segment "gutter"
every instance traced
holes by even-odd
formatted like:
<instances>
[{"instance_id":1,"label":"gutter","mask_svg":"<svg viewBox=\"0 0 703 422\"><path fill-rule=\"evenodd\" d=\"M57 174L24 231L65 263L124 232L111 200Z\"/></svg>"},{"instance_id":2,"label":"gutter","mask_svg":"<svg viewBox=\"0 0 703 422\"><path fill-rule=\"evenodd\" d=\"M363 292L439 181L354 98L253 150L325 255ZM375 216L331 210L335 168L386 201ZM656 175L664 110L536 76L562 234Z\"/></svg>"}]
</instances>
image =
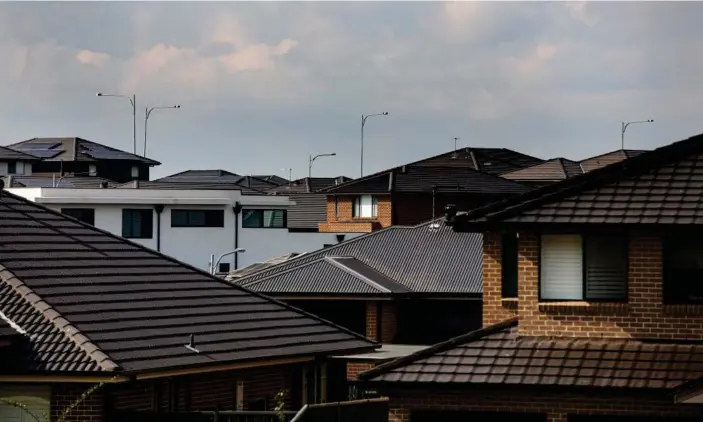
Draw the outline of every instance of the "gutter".
<instances>
[{"instance_id":1,"label":"gutter","mask_svg":"<svg viewBox=\"0 0 703 422\"><path fill-rule=\"evenodd\" d=\"M242 210L242 206L240 202L236 201L234 206L232 208L234 215L234 250L239 249L239 227L240 215ZM238 270L238 260L239 254L235 253L234 256L234 270Z\"/></svg>"},{"instance_id":2,"label":"gutter","mask_svg":"<svg viewBox=\"0 0 703 422\"><path fill-rule=\"evenodd\" d=\"M162 250L160 249L161 243L161 215L164 209L164 205L162 204L157 204L153 206L155 210L157 215L156 228L156 250L160 252Z\"/></svg>"}]
</instances>

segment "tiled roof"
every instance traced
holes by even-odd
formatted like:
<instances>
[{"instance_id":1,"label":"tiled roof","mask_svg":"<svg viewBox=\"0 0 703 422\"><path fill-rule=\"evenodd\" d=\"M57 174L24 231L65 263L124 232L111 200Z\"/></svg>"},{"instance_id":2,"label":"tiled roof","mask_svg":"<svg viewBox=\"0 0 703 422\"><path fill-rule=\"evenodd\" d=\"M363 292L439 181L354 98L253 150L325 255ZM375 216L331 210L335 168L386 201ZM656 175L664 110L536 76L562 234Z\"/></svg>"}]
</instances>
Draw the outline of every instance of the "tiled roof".
<instances>
[{"instance_id":1,"label":"tiled roof","mask_svg":"<svg viewBox=\"0 0 703 422\"><path fill-rule=\"evenodd\" d=\"M358 194L389 193L393 192L414 193L430 192L434 189L438 192L454 192L488 194L515 194L524 192L529 189L522 184L466 167L441 167L422 165L407 165L370 178L360 178L328 189L324 189L320 192L335 194Z\"/></svg>"},{"instance_id":2,"label":"tiled roof","mask_svg":"<svg viewBox=\"0 0 703 422\"><path fill-rule=\"evenodd\" d=\"M39 158L29 154L14 150L10 148L0 146L0 160L5 161L11 160L28 161L39 161Z\"/></svg>"},{"instance_id":3,"label":"tiled roof","mask_svg":"<svg viewBox=\"0 0 703 422\"><path fill-rule=\"evenodd\" d=\"M480 230L480 226L497 223L552 224L703 224L703 211L699 199L703 193L703 135L698 135L589 172L583 175L560 182L465 213L460 213L447 220L459 230Z\"/></svg>"},{"instance_id":4,"label":"tiled roof","mask_svg":"<svg viewBox=\"0 0 703 422\"><path fill-rule=\"evenodd\" d=\"M288 253L283 255L272 258L262 262L255 263L245 267L230 271L225 278L228 280L233 280L238 279L262 270L269 267L279 264L300 255L299 253Z\"/></svg>"},{"instance_id":5,"label":"tiled roof","mask_svg":"<svg viewBox=\"0 0 703 422\"><path fill-rule=\"evenodd\" d=\"M112 187L116 183L108 179L95 176L88 176L84 177L80 176L49 177L43 176L7 176L3 178L6 187L11 188L25 187L32 188L49 188L53 187L68 188L101 188L103 183L107 183L107 187Z\"/></svg>"},{"instance_id":6,"label":"tiled roof","mask_svg":"<svg viewBox=\"0 0 703 422\"><path fill-rule=\"evenodd\" d=\"M81 138L73 137L68 137L64 138L35 138L6 146L8 148L38 157L45 161L83 161L124 160L140 162L145 164L154 165L160 165L160 163L153 160Z\"/></svg>"},{"instance_id":7,"label":"tiled roof","mask_svg":"<svg viewBox=\"0 0 703 422\"><path fill-rule=\"evenodd\" d=\"M397 185L399 191L412 192L430 192L433 184L443 186L454 186L458 183L466 191L477 191L476 186L485 186L479 190L484 191L492 189L506 190L508 185L505 180L498 177L491 178L485 175L497 175L542 163L544 160L506 149L488 148L471 148L467 147L376 173L335 186L320 191L331 194L352 193L357 194L390 193ZM432 183L424 182L431 179Z\"/></svg>"},{"instance_id":8,"label":"tiled roof","mask_svg":"<svg viewBox=\"0 0 703 422\"><path fill-rule=\"evenodd\" d=\"M640 155L646 152L645 150L617 150L607 153L592 157L582 160L579 162L584 172L589 172L606 166L618 162Z\"/></svg>"},{"instance_id":9,"label":"tiled roof","mask_svg":"<svg viewBox=\"0 0 703 422\"><path fill-rule=\"evenodd\" d=\"M414 227L394 226L358 237L312 253L307 253L290 260L242 278L236 282L262 293L276 294L293 293L291 285L299 293L326 293L337 291L352 294L352 289L345 282L349 276L342 273L339 268L324 261L325 257L352 258L377 273L413 292L436 294L480 294L482 290L482 235L455 233L443 224L435 221ZM257 283L265 278L266 283ZM310 263L311 269L305 266Z\"/></svg>"},{"instance_id":10,"label":"tiled roof","mask_svg":"<svg viewBox=\"0 0 703 422\"><path fill-rule=\"evenodd\" d=\"M501 175L503 178L516 181L548 181L550 182L563 180L583 174L582 170L579 163L563 158L555 158L534 166L506 173Z\"/></svg>"},{"instance_id":11,"label":"tiled roof","mask_svg":"<svg viewBox=\"0 0 703 422\"><path fill-rule=\"evenodd\" d=\"M269 192L275 192L279 194L300 193L311 193L347 182L353 179L343 176L338 177L314 177L308 178L308 177L292 181L291 183L286 182L269 190Z\"/></svg>"},{"instance_id":12,"label":"tiled roof","mask_svg":"<svg viewBox=\"0 0 703 422\"><path fill-rule=\"evenodd\" d=\"M543 339L518 336L517 320L510 320L450 340L379 366L361 375L361 379L393 383L537 385L591 387L670 389L703 375L703 345L652 343L631 340Z\"/></svg>"},{"instance_id":13,"label":"tiled roof","mask_svg":"<svg viewBox=\"0 0 703 422\"><path fill-rule=\"evenodd\" d=\"M213 183L181 182L157 181L143 181L136 180L112 186L119 189L148 189L171 190L238 190L247 195L267 195L262 191L245 187L235 184Z\"/></svg>"},{"instance_id":14,"label":"tiled roof","mask_svg":"<svg viewBox=\"0 0 703 422\"><path fill-rule=\"evenodd\" d=\"M287 180L275 175L243 176L223 170L188 170L155 180L155 182L182 182L200 184L225 184L236 185L257 190L268 190L289 182Z\"/></svg>"},{"instance_id":15,"label":"tiled roof","mask_svg":"<svg viewBox=\"0 0 703 422\"><path fill-rule=\"evenodd\" d=\"M114 371L137 372L284 357L335 354L347 350L368 349L376 346L364 338L279 302L237 286L139 245L3 191L0 201L0 312L28 335L30 351L26 369L52 372L75 371ZM191 334L200 353L196 353L185 347Z\"/></svg>"}]
</instances>

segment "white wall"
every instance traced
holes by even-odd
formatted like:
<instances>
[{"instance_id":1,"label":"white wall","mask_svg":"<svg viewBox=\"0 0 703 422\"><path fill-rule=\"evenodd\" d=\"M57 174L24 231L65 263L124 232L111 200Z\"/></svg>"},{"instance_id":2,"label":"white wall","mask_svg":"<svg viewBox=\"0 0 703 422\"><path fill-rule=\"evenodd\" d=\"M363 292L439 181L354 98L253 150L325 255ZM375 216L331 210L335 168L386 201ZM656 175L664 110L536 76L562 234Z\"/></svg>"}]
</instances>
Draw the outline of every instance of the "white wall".
<instances>
[{"instance_id":1,"label":"white wall","mask_svg":"<svg viewBox=\"0 0 703 422\"><path fill-rule=\"evenodd\" d=\"M235 237L233 204L238 200L247 208L286 208L290 203L286 196L241 196L238 191L197 191L134 189L79 189L57 188L14 188L9 191L58 211L64 208L91 208L95 210L95 226L119 236L122 234L122 209L146 208L152 210L154 226L152 239L128 239L152 249L157 249L157 215L152 204L167 202L161 215L161 231L160 252L202 269L207 270L210 254L214 254L216 258L235 249ZM238 268L288 253L295 252L299 253L310 252L320 249L326 244L337 244L334 233L291 233L286 229L254 229L241 227L241 213L238 231L239 241L237 247L246 249L246 252L238 254ZM219 209L224 211L224 228L171 227L171 209ZM234 269L234 255L221 259ZM345 239L351 239L359 234L345 234Z\"/></svg>"}]
</instances>

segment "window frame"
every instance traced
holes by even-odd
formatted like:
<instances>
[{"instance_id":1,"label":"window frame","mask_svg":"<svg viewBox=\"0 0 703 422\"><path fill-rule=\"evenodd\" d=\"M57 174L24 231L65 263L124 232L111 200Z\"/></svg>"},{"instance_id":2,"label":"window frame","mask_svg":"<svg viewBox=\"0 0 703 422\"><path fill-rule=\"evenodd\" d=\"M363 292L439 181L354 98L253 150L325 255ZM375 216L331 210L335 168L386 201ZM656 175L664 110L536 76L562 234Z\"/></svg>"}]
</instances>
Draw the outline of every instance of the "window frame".
<instances>
[{"instance_id":1,"label":"window frame","mask_svg":"<svg viewBox=\"0 0 703 422\"><path fill-rule=\"evenodd\" d=\"M538 238L538 301L546 303L551 302L580 302L603 303L629 303L629 285L630 281L629 256L629 237L622 233L595 233L587 235L580 233L541 233ZM561 236L579 236L581 239L581 299L560 299L544 298L542 294L542 284L544 279L543 246L542 240L544 235ZM625 282L624 296L620 298L588 298L588 276L587 272L588 264L587 250L588 238L607 238L616 239L622 242L622 251L624 259L624 284Z\"/></svg>"},{"instance_id":2,"label":"window frame","mask_svg":"<svg viewBox=\"0 0 703 422\"><path fill-rule=\"evenodd\" d=\"M154 211L152 208L122 208L122 237L129 239L153 239L154 231L154 217L153 219ZM132 233L133 231L134 218L130 218L130 232L128 233L125 226L125 217L128 213L132 215L139 212L143 216L148 215L149 229L150 229L148 235L143 234L139 236L136 236ZM144 232L142 227L142 232Z\"/></svg>"},{"instance_id":3,"label":"window frame","mask_svg":"<svg viewBox=\"0 0 703 422\"><path fill-rule=\"evenodd\" d=\"M61 213L91 226L95 226L95 209L93 208L68 207L66 208L61 208L60 211ZM75 212L83 213L87 212L90 216L89 221L85 221L85 220L75 215L71 215Z\"/></svg>"},{"instance_id":4,"label":"window frame","mask_svg":"<svg viewBox=\"0 0 703 422\"><path fill-rule=\"evenodd\" d=\"M174 228L225 228L225 219L224 210L210 209L170 209L171 227ZM191 219L191 215L196 213L203 213L203 224L195 224ZM174 216L182 213L184 214L185 224L175 223ZM213 224L212 216L218 215ZM208 222L208 214L212 218Z\"/></svg>"},{"instance_id":5,"label":"window frame","mask_svg":"<svg viewBox=\"0 0 703 422\"><path fill-rule=\"evenodd\" d=\"M358 195L353 198L352 205L352 218L359 219L378 219L378 200L377 196L368 194L363 195ZM371 198L371 215L367 216L359 215L363 213L362 212L362 206L364 205L362 202L363 198Z\"/></svg>"},{"instance_id":6,"label":"window frame","mask_svg":"<svg viewBox=\"0 0 703 422\"><path fill-rule=\"evenodd\" d=\"M288 229L288 210L286 209L274 208L276 209L252 208L242 210L241 227L244 229ZM282 226L266 226L265 221L265 211L276 212L282 212ZM250 212L261 212L261 217L260 219L261 223L255 226L253 225L245 225L246 215Z\"/></svg>"}]
</instances>

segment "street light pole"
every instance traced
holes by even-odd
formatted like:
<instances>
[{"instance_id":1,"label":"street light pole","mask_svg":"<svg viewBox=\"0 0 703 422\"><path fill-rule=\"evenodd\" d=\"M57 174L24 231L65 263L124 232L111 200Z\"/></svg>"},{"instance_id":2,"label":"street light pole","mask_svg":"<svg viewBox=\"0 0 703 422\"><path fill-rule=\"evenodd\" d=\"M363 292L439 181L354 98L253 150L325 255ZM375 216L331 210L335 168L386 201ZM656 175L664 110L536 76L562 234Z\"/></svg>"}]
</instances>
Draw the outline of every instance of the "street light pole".
<instances>
[{"instance_id":1,"label":"street light pole","mask_svg":"<svg viewBox=\"0 0 703 422\"><path fill-rule=\"evenodd\" d=\"M219 257L215 262L214 257L214 255L211 255L209 272L213 275L217 274L216 273L216 270L221 260L226 256L238 253L242 253L246 252L246 249L242 248L238 248L232 251L228 252L227 252L219 256Z\"/></svg>"},{"instance_id":2,"label":"street light pole","mask_svg":"<svg viewBox=\"0 0 703 422\"><path fill-rule=\"evenodd\" d=\"M136 156L137 153L136 132L136 95L134 94L130 96L126 95L116 94L106 94L99 92L95 96L102 97L110 97L127 98L132 106L133 116L133 152Z\"/></svg>"},{"instance_id":3,"label":"street light pole","mask_svg":"<svg viewBox=\"0 0 703 422\"><path fill-rule=\"evenodd\" d=\"M388 115L388 112L382 112L384 113L379 113L367 115L362 114L361 119L361 146L360 169L360 176L363 177L363 171L364 149L364 129L366 121L369 117L376 116L383 116Z\"/></svg>"},{"instance_id":4,"label":"street light pole","mask_svg":"<svg viewBox=\"0 0 703 422\"><path fill-rule=\"evenodd\" d=\"M625 133L629 125L633 124L646 123L652 123L654 122L653 118L648 120L638 121L625 122L621 122L621 149L624 150L625 140Z\"/></svg>"},{"instance_id":5,"label":"street light pole","mask_svg":"<svg viewBox=\"0 0 703 422\"><path fill-rule=\"evenodd\" d=\"M154 110L165 109L180 109L181 105L177 104L173 106L158 106L149 108L145 108L144 131L144 139L143 152L143 156L146 157L147 139L147 132L148 120L151 114Z\"/></svg>"},{"instance_id":6,"label":"street light pole","mask_svg":"<svg viewBox=\"0 0 703 422\"><path fill-rule=\"evenodd\" d=\"M309 179L311 176L311 171L313 163L317 158L322 157L332 156L336 156L336 153L328 153L324 154L319 154L313 157L311 153L309 156Z\"/></svg>"}]
</instances>

